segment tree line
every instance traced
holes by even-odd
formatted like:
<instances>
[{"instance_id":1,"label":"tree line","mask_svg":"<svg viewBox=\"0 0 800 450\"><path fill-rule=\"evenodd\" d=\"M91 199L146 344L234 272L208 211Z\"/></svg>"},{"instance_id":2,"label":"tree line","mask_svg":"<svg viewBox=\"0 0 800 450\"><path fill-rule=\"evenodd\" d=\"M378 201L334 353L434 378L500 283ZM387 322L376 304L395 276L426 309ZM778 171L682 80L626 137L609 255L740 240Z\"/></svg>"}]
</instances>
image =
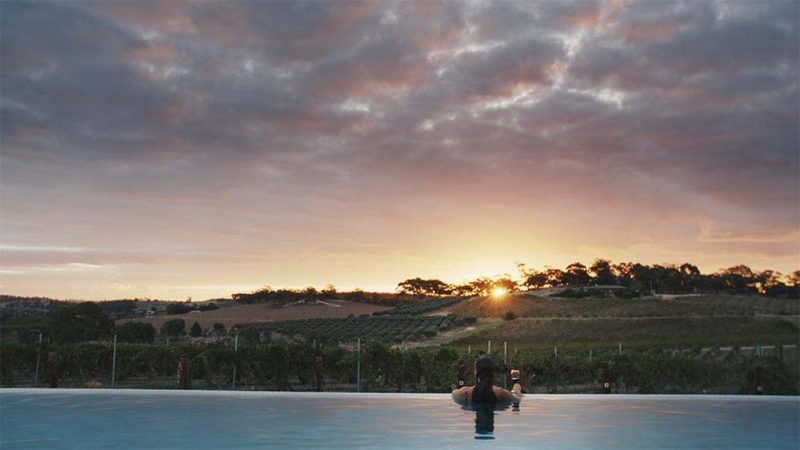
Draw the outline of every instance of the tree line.
<instances>
[{"instance_id":1,"label":"tree line","mask_svg":"<svg viewBox=\"0 0 800 450\"><path fill-rule=\"evenodd\" d=\"M375 304L385 306L394 306L406 304L413 304L419 300L418 295L402 292L397 293L375 292L366 292L360 289L345 292L339 291L329 283L324 289L318 289L311 287L300 289L277 289L267 286L249 293L236 293L231 296L234 301L238 301L245 304L269 302L283 304L307 301L338 299Z\"/></svg>"},{"instance_id":2,"label":"tree line","mask_svg":"<svg viewBox=\"0 0 800 450\"><path fill-rule=\"evenodd\" d=\"M668 294L707 293L750 294L781 298L800 298L800 270L796 270L787 276L773 270L756 271L745 265L737 265L708 274L702 274L698 267L690 263L681 264L649 265L629 262L615 263L605 259L596 259L589 267L577 261L562 269L547 267L541 270L529 268L523 264L518 264L519 278L515 279L507 274L496 278L482 277L460 284L450 284L437 279L410 278L397 284L397 291L404 294L419 296L468 296L489 295L498 287L508 292L558 287L621 286L641 294L664 293Z\"/></svg>"}]
</instances>

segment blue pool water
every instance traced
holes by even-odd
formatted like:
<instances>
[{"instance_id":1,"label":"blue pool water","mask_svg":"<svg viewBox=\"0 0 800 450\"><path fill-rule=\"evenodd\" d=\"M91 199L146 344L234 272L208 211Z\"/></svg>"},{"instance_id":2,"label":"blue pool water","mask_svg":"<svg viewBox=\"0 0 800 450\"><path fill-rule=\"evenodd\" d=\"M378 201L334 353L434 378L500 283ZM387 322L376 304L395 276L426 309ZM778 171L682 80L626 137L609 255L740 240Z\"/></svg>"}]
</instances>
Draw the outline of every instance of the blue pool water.
<instances>
[{"instance_id":1,"label":"blue pool water","mask_svg":"<svg viewBox=\"0 0 800 450\"><path fill-rule=\"evenodd\" d=\"M645 449L690 448L737 449L800 449L800 397L571 395L527 395L517 411L509 409L482 415L454 403L447 394L375 394L190 391L0 389L0 449L215 449L316 448L418 448ZM487 419L493 426L493 434L486 434ZM476 417L484 433L476 435Z\"/></svg>"}]
</instances>

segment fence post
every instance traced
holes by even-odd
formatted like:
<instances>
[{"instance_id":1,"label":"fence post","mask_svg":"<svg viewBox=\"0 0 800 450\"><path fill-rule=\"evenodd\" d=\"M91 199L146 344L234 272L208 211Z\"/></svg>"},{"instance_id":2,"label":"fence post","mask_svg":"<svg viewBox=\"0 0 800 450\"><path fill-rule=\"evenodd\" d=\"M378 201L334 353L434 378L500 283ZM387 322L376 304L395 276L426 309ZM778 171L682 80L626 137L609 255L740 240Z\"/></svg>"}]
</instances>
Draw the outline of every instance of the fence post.
<instances>
[{"instance_id":1,"label":"fence post","mask_svg":"<svg viewBox=\"0 0 800 450\"><path fill-rule=\"evenodd\" d=\"M361 392L361 338L357 338L357 392Z\"/></svg>"},{"instance_id":2,"label":"fence post","mask_svg":"<svg viewBox=\"0 0 800 450\"><path fill-rule=\"evenodd\" d=\"M558 354L558 349L556 345L554 348L554 356L556 356L557 358Z\"/></svg>"},{"instance_id":3,"label":"fence post","mask_svg":"<svg viewBox=\"0 0 800 450\"><path fill-rule=\"evenodd\" d=\"M47 368L49 383L51 388L58 388L58 356L56 352L49 352L47 362Z\"/></svg>"},{"instance_id":4,"label":"fence post","mask_svg":"<svg viewBox=\"0 0 800 450\"><path fill-rule=\"evenodd\" d=\"M471 354L471 345L468 345L468 349L467 353L468 355Z\"/></svg>"},{"instance_id":5,"label":"fence post","mask_svg":"<svg viewBox=\"0 0 800 450\"><path fill-rule=\"evenodd\" d=\"M457 362L458 366L458 373L456 386L458 390L459 389L465 387L466 383L465 372L465 360L460 358Z\"/></svg>"},{"instance_id":6,"label":"fence post","mask_svg":"<svg viewBox=\"0 0 800 450\"><path fill-rule=\"evenodd\" d=\"M117 344L117 334L114 334L113 343L112 364L111 387L113 390L115 387L115 378L116 366Z\"/></svg>"},{"instance_id":7,"label":"fence post","mask_svg":"<svg viewBox=\"0 0 800 450\"><path fill-rule=\"evenodd\" d=\"M504 364L504 389L507 389L507 382L508 368L507 347L507 343L505 340L503 344Z\"/></svg>"},{"instance_id":8,"label":"fence post","mask_svg":"<svg viewBox=\"0 0 800 450\"><path fill-rule=\"evenodd\" d=\"M34 379L34 387L38 387L39 381L40 358L42 338L42 334L40 331L39 336L37 351L37 354L35 370Z\"/></svg>"},{"instance_id":9,"label":"fence post","mask_svg":"<svg viewBox=\"0 0 800 450\"><path fill-rule=\"evenodd\" d=\"M593 358L593 354L591 348L589 351L589 361L591 362Z\"/></svg>"},{"instance_id":10,"label":"fence post","mask_svg":"<svg viewBox=\"0 0 800 450\"><path fill-rule=\"evenodd\" d=\"M319 393L323 390L322 383L323 385L322 376L322 367L323 359L321 355L317 355L319 356L315 356L314 363L314 370L316 389Z\"/></svg>"},{"instance_id":11,"label":"fence post","mask_svg":"<svg viewBox=\"0 0 800 450\"><path fill-rule=\"evenodd\" d=\"M618 345L619 351L619 355L622 355L622 346L620 342Z\"/></svg>"},{"instance_id":12,"label":"fence post","mask_svg":"<svg viewBox=\"0 0 800 450\"><path fill-rule=\"evenodd\" d=\"M401 364L400 377L400 393L404 393L404 342L403 342L400 347L400 360Z\"/></svg>"},{"instance_id":13,"label":"fence post","mask_svg":"<svg viewBox=\"0 0 800 450\"><path fill-rule=\"evenodd\" d=\"M179 385L180 389L190 389L189 364L187 355L183 354L180 358L179 363Z\"/></svg>"},{"instance_id":14,"label":"fence post","mask_svg":"<svg viewBox=\"0 0 800 450\"><path fill-rule=\"evenodd\" d=\"M757 365L755 374L756 382L756 390L755 394L758 395L762 395L764 390L763 383L763 374L764 370L762 366L758 366Z\"/></svg>"},{"instance_id":15,"label":"fence post","mask_svg":"<svg viewBox=\"0 0 800 450\"><path fill-rule=\"evenodd\" d=\"M238 340L239 336L238 331L235 336L234 349L235 353L234 358L233 377L232 382L232 389L236 389L236 381L238 361Z\"/></svg>"},{"instance_id":16,"label":"fence post","mask_svg":"<svg viewBox=\"0 0 800 450\"><path fill-rule=\"evenodd\" d=\"M491 356L491 340L488 340L487 343L487 355Z\"/></svg>"}]
</instances>

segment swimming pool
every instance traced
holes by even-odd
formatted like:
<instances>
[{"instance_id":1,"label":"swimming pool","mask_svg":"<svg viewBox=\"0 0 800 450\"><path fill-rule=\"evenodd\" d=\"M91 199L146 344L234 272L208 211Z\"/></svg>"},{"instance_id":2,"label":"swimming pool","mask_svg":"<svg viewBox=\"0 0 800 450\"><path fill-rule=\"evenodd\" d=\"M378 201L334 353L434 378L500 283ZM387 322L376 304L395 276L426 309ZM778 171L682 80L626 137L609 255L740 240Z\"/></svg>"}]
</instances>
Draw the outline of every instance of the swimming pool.
<instances>
[{"instance_id":1,"label":"swimming pool","mask_svg":"<svg viewBox=\"0 0 800 450\"><path fill-rule=\"evenodd\" d=\"M498 448L586 449L661 448L796 449L800 446L800 397L618 395L527 395L518 411L505 410L482 416L453 402L448 394L376 394L207 391L82 390L58 389L0 389L0 449L256 449L294 447L319 448ZM476 435L476 417L483 430L493 421L493 433Z\"/></svg>"}]
</instances>

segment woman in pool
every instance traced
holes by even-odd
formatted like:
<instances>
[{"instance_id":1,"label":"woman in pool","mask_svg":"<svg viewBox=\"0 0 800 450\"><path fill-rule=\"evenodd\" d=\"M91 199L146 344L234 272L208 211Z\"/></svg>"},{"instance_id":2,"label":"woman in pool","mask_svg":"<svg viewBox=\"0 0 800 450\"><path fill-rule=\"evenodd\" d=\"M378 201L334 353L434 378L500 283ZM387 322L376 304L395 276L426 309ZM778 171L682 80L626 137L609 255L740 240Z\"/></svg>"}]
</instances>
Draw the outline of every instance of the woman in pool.
<instances>
[{"instance_id":1,"label":"woman in pool","mask_svg":"<svg viewBox=\"0 0 800 450\"><path fill-rule=\"evenodd\" d=\"M476 361L474 372L477 385L460 388L452 391L453 400L460 402L464 402L469 401L473 403L492 404L507 402L511 402L518 403L522 397L522 387L516 379L511 391L493 385L493 376L496 368L491 358L487 356L483 356Z\"/></svg>"}]
</instances>

